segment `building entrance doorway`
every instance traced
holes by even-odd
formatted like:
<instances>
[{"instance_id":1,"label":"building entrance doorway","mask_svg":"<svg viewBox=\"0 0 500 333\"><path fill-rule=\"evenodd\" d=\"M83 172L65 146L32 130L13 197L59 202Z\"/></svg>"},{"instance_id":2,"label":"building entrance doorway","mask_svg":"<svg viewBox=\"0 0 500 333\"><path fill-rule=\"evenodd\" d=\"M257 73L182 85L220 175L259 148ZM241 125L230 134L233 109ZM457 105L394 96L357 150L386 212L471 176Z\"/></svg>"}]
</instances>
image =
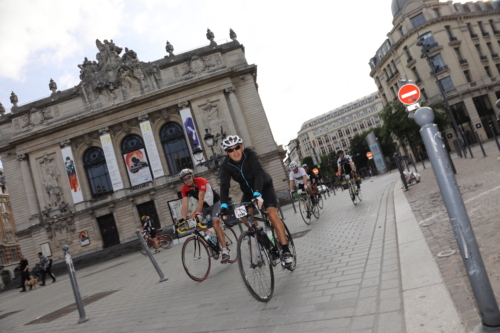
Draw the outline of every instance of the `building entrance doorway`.
<instances>
[{"instance_id":1,"label":"building entrance doorway","mask_svg":"<svg viewBox=\"0 0 500 333\"><path fill-rule=\"evenodd\" d=\"M120 240L113 214L109 214L97 218L97 222L100 230L103 242L103 248L105 248L120 244Z\"/></svg>"},{"instance_id":2,"label":"building entrance doorway","mask_svg":"<svg viewBox=\"0 0 500 333\"><path fill-rule=\"evenodd\" d=\"M136 206L137 207L139 213L140 218L141 217L145 215L150 217L150 219L152 219L154 227L157 229L161 228L161 224L155 207L154 201L149 201Z\"/></svg>"},{"instance_id":3,"label":"building entrance doorway","mask_svg":"<svg viewBox=\"0 0 500 333\"><path fill-rule=\"evenodd\" d=\"M482 125L489 139L493 137L489 125L492 124L497 134L500 130L498 123L497 125L495 114L493 108L487 95L483 95L478 97L473 98L473 101L476 108L479 116L481 120Z\"/></svg>"},{"instance_id":4,"label":"building entrance doorway","mask_svg":"<svg viewBox=\"0 0 500 333\"><path fill-rule=\"evenodd\" d=\"M464 102L461 102L450 106L451 111L455 118L457 124L460 131L464 136L469 144L478 143L473 133L475 129L472 124Z\"/></svg>"}]
</instances>

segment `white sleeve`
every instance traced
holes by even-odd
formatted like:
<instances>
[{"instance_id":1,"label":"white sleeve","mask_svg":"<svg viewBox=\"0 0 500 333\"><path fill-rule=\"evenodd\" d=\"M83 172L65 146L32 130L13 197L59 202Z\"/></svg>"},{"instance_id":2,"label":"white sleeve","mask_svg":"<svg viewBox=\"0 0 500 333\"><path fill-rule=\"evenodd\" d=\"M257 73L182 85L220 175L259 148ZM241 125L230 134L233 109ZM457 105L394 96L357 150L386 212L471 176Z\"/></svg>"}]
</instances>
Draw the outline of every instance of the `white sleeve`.
<instances>
[{"instance_id":1,"label":"white sleeve","mask_svg":"<svg viewBox=\"0 0 500 333\"><path fill-rule=\"evenodd\" d=\"M337 161L337 166L341 166L341 160L340 157Z\"/></svg>"},{"instance_id":2,"label":"white sleeve","mask_svg":"<svg viewBox=\"0 0 500 333\"><path fill-rule=\"evenodd\" d=\"M301 176L301 177L306 176L307 176L307 173L306 173L304 168L299 168L299 172Z\"/></svg>"},{"instance_id":3,"label":"white sleeve","mask_svg":"<svg viewBox=\"0 0 500 333\"><path fill-rule=\"evenodd\" d=\"M290 171L289 176L289 180L292 181L294 180L294 175L293 177L294 173L293 171Z\"/></svg>"}]
</instances>

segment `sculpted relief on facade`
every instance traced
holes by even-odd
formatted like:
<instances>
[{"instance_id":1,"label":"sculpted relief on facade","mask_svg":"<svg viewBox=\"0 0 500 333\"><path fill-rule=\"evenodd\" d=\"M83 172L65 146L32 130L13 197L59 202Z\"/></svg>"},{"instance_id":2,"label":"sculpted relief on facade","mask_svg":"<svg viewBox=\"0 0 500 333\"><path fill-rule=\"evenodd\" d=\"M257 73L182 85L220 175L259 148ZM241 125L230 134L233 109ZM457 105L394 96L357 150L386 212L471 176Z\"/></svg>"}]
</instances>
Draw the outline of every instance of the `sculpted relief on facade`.
<instances>
[{"instance_id":1,"label":"sculpted relief on facade","mask_svg":"<svg viewBox=\"0 0 500 333\"><path fill-rule=\"evenodd\" d=\"M14 119L13 120L13 124L16 131L28 129L34 129L45 124L56 117L60 116L59 108L56 106L42 109L32 108L28 113Z\"/></svg>"},{"instance_id":2,"label":"sculpted relief on facade","mask_svg":"<svg viewBox=\"0 0 500 333\"><path fill-rule=\"evenodd\" d=\"M219 109L219 104L216 100L211 102L208 98L205 105L201 107L202 111L203 111L202 118L205 131L208 130L214 137L215 143L214 148L218 154L223 152L220 146L220 142L222 139L223 133L227 134L228 127Z\"/></svg>"},{"instance_id":3,"label":"sculpted relief on facade","mask_svg":"<svg viewBox=\"0 0 500 333\"><path fill-rule=\"evenodd\" d=\"M48 208L49 210L58 209L61 204L64 205L62 189L60 185L60 173L55 163L55 156L49 156L46 152L40 161L39 159L40 168L42 185L44 191L45 201L47 205L45 207L46 211Z\"/></svg>"}]
</instances>

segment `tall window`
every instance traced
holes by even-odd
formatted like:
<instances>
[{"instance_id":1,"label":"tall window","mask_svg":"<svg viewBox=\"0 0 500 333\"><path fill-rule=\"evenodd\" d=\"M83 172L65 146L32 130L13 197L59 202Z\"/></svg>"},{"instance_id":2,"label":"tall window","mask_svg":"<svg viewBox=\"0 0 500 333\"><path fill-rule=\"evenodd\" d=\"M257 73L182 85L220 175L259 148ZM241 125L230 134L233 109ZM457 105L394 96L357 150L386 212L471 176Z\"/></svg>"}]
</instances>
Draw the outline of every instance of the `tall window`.
<instances>
[{"instance_id":1,"label":"tall window","mask_svg":"<svg viewBox=\"0 0 500 333\"><path fill-rule=\"evenodd\" d=\"M484 68L486 72L486 74L490 77L492 77L492 72L491 74L490 68L489 66L485 66Z\"/></svg>"},{"instance_id":2,"label":"tall window","mask_svg":"<svg viewBox=\"0 0 500 333\"><path fill-rule=\"evenodd\" d=\"M432 49L432 48L437 46L437 44L434 39L432 33L433 32L428 32L421 36L421 38L423 45L425 45L427 49Z\"/></svg>"},{"instance_id":3,"label":"tall window","mask_svg":"<svg viewBox=\"0 0 500 333\"><path fill-rule=\"evenodd\" d=\"M433 69L431 65L431 69L435 70L436 73L438 73L446 69L447 69L442 58L441 54L436 54L430 58L431 63L432 61Z\"/></svg>"},{"instance_id":4,"label":"tall window","mask_svg":"<svg viewBox=\"0 0 500 333\"><path fill-rule=\"evenodd\" d=\"M491 55L494 56L495 54L495 53L492 46L490 42L489 43L488 41L487 46Z\"/></svg>"},{"instance_id":5,"label":"tall window","mask_svg":"<svg viewBox=\"0 0 500 333\"><path fill-rule=\"evenodd\" d=\"M499 74L500 76L500 63L498 63L494 66L496 66L497 71Z\"/></svg>"},{"instance_id":6,"label":"tall window","mask_svg":"<svg viewBox=\"0 0 500 333\"><path fill-rule=\"evenodd\" d=\"M13 233L11 232L6 232L7 243L14 243Z\"/></svg>"},{"instance_id":7,"label":"tall window","mask_svg":"<svg viewBox=\"0 0 500 333\"><path fill-rule=\"evenodd\" d=\"M454 48L455 53L460 63L462 63L462 61L463 59L459 48Z\"/></svg>"},{"instance_id":8,"label":"tall window","mask_svg":"<svg viewBox=\"0 0 500 333\"><path fill-rule=\"evenodd\" d=\"M14 249L10 249L11 253L11 258L13 262L15 262L19 260L18 258L17 251L15 248Z\"/></svg>"},{"instance_id":9,"label":"tall window","mask_svg":"<svg viewBox=\"0 0 500 333\"><path fill-rule=\"evenodd\" d=\"M443 90L443 91L447 91L453 89L454 87L453 83L450 76L448 76L438 81Z\"/></svg>"},{"instance_id":10,"label":"tall window","mask_svg":"<svg viewBox=\"0 0 500 333\"><path fill-rule=\"evenodd\" d=\"M411 69L415 77L416 82L422 81L421 80L421 79L417 70L416 67L414 67Z\"/></svg>"},{"instance_id":11,"label":"tall window","mask_svg":"<svg viewBox=\"0 0 500 333\"><path fill-rule=\"evenodd\" d=\"M428 100L428 97L426 93L425 88L421 89L421 94L424 100Z\"/></svg>"},{"instance_id":12,"label":"tall window","mask_svg":"<svg viewBox=\"0 0 500 333\"><path fill-rule=\"evenodd\" d=\"M410 19L412 23L414 28L416 28L421 25L425 23L426 22L425 18L422 13L419 14L411 18Z\"/></svg>"},{"instance_id":13,"label":"tall window","mask_svg":"<svg viewBox=\"0 0 500 333\"><path fill-rule=\"evenodd\" d=\"M445 26L445 29L450 41L453 41L454 40L454 36L453 36L451 31L450 26Z\"/></svg>"},{"instance_id":14,"label":"tall window","mask_svg":"<svg viewBox=\"0 0 500 333\"><path fill-rule=\"evenodd\" d=\"M478 25L483 36L489 36L489 33L485 31L483 25L481 21L478 21Z\"/></svg>"},{"instance_id":15,"label":"tall window","mask_svg":"<svg viewBox=\"0 0 500 333\"><path fill-rule=\"evenodd\" d=\"M468 83L472 82L472 80L469 70L464 70L464 75Z\"/></svg>"},{"instance_id":16,"label":"tall window","mask_svg":"<svg viewBox=\"0 0 500 333\"><path fill-rule=\"evenodd\" d=\"M407 62L411 62L409 61L413 60L411 53L409 51L408 47L406 46L405 45L403 49L407 57Z\"/></svg>"},{"instance_id":17,"label":"tall window","mask_svg":"<svg viewBox=\"0 0 500 333\"><path fill-rule=\"evenodd\" d=\"M495 34L499 32L497 30L495 24L493 20L489 20L490 25L494 33Z\"/></svg>"},{"instance_id":18,"label":"tall window","mask_svg":"<svg viewBox=\"0 0 500 333\"><path fill-rule=\"evenodd\" d=\"M193 168L193 165L186 141L183 129L180 124L173 122L169 122L162 127L160 131L160 137L169 168L170 174L176 174L185 168Z\"/></svg>"},{"instance_id":19,"label":"tall window","mask_svg":"<svg viewBox=\"0 0 500 333\"><path fill-rule=\"evenodd\" d=\"M467 23L467 27L470 34L472 38L476 38L477 36L477 34L475 34L472 28L471 23ZM466 6L464 6L464 8L469 8Z\"/></svg>"},{"instance_id":20,"label":"tall window","mask_svg":"<svg viewBox=\"0 0 500 333\"><path fill-rule=\"evenodd\" d=\"M433 10L436 17L437 18L439 18L441 16L439 10L439 8L434 8Z\"/></svg>"},{"instance_id":21,"label":"tall window","mask_svg":"<svg viewBox=\"0 0 500 333\"><path fill-rule=\"evenodd\" d=\"M476 44L475 47L477 51L479 56L480 56L481 60L485 59L486 58L482 53L482 52L481 48L479 44Z\"/></svg>"},{"instance_id":22,"label":"tall window","mask_svg":"<svg viewBox=\"0 0 500 333\"><path fill-rule=\"evenodd\" d=\"M91 147L85 152L84 157L84 166L89 184L92 196L94 198L102 196L112 192L113 191L112 186L103 150L98 147Z\"/></svg>"}]
</instances>

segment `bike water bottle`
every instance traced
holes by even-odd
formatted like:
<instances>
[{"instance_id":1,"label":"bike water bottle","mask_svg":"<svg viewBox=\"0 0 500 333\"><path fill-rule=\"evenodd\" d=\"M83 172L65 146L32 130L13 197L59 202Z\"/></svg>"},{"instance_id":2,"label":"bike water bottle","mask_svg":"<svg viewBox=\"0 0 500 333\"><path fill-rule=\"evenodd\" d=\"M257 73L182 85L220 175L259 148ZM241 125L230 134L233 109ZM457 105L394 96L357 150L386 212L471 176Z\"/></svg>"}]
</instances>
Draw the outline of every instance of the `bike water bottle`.
<instances>
[{"instance_id":1,"label":"bike water bottle","mask_svg":"<svg viewBox=\"0 0 500 333\"><path fill-rule=\"evenodd\" d=\"M266 233L269 239L274 246L274 240L272 232L270 228L266 228Z\"/></svg>"},{"instance_id":2,"label":"bike water bottle","mask_svg":"<svg viewBox=\"0 0 500 333\"><path fill-rule=\"evenodd\" d=\"M217 233L216 235L215 231L210 231L211 233L211 239L213 243L213 244L217 244Z\"/></svg>"},{"instance_id":3,"label":"bike water bottle","mask_svg":"<svg viewBox=\"0 0 500 333\"><path fill-rule=\"evenodd\" d=\"M211 243L212 242L210 232L209 230L208 230L204 232L203 236L204 240L208 243ZM203 231L200 232L203 233Z\"/></svg>"}]
</instances>

